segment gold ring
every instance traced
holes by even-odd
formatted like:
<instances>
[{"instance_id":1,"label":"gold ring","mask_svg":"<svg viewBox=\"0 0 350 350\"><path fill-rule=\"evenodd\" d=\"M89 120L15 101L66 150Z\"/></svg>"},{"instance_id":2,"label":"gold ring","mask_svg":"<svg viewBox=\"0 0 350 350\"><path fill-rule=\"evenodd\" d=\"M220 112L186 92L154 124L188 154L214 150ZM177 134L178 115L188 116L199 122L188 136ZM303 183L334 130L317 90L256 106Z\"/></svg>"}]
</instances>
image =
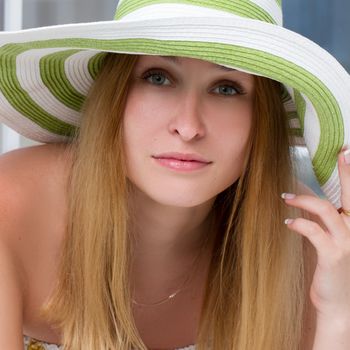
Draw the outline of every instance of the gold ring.
<instances>
[{"instance_id":1,"label":"gold ring","mask_svg":"<svg viewBox=\"0 0 350 350\"><path fill-rule=\"evenodd\" d=\"M347 216L350 216L350 210L347 210L343 208L341 208L341 213L342 213Z\"/></svg>"}]
</instances>

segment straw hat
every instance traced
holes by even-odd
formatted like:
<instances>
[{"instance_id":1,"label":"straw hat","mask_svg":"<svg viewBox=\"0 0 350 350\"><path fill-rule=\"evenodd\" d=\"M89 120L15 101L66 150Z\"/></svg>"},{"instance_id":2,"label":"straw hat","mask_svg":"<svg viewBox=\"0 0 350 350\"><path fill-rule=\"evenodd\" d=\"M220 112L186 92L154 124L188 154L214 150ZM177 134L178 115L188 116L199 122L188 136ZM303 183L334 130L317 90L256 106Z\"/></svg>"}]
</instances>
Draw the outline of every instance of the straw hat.
<instances>
[{"instance_id":1,"label":"straw hat","mask_svg":"<svg viewBox=\"0 0 350 350\"><path fill-rule=\"evenodd\" d=\"M181 56L200 59L279 81L286 87L283 98L295 144L306 144L310 153L315 173L321 187L335 207L340 207L340 190L337 166L337 155L344 144L350 144L350 76L333 56L312 41L294 32L282 27L282 17L281 0L124 0L119 2L114 20L110 21L52 26L14 32L0 32L0 122L4 123L29 139L45 143L54 142L68 142L79 125L81 108L88 91L100 68L105 52L116 52L136 54Z\"/></svg>"}]
</instances>

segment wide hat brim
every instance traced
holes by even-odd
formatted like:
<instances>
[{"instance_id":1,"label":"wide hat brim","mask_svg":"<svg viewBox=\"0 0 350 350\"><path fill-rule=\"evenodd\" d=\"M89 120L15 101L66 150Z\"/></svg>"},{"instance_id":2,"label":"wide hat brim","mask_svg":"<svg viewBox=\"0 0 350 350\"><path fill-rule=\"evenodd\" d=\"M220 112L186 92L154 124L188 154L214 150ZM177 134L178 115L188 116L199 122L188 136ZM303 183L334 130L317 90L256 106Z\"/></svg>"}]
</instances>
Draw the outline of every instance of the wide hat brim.
<instances>
[{"instance_id":1,"label":"wide hat brim","mask_svg":"<svg viewBox=\"0 0 350 350\"><path fill-rule=\"evenodd\" d=\"M350 144L349 130L350 126L350 76L334 57L315 43L297 33L276 25L248 18L202 17L180 17L131 21L112 21L52 26L14 32L0 33L0 121L30 139L45 143L54 142L68 142L79 125L82 104L99 70L105 52L137 54L182 56L201 59L254 74L267 77L283 83L286 88L284 99L285 107L288 113L291 131L297 143L305 143L309 151L316 176L323 191L336 207L340 207L340 189L337 165L337 155L343 145Z\"/></svg>"}]
</instances>

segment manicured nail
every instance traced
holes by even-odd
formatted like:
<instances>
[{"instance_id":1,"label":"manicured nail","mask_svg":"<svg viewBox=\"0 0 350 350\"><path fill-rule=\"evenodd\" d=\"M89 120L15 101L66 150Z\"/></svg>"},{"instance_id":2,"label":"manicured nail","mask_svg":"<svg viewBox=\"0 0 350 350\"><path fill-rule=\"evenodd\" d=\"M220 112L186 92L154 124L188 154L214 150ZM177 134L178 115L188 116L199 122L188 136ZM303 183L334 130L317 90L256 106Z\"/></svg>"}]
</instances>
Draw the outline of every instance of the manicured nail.
<instances>
[{"instance_id":1,"label":"manicured nail","mask_svg":"<svg viewBox=\"0 0 350 350\"><path fill-rule=\"evenodd\" d=\"M296 195L291 193L282 193L281 196L283 199L292 199L296 197Z\"/></svg>"},{"instance_id":2,"label":"manicured nail","mask_svg":"<svg viewBox=\"0 0 350 350\"><path fill-rule=\"evenodd\" d=\"M348 149L343 153L344 155L344 160L347 165L350 165L350 149Z\"/></svg>"},{"instance_id":3,"label":"manicured nail","mask_svg":"<svg viewBox=\"0 0 350 350\"><path fill-rule=\"evenodd\" d=\"M287 219L283 222L287 225L293 223L294 220L292 219L288 219L290 218Z\"/></svg>"}]
</instances>

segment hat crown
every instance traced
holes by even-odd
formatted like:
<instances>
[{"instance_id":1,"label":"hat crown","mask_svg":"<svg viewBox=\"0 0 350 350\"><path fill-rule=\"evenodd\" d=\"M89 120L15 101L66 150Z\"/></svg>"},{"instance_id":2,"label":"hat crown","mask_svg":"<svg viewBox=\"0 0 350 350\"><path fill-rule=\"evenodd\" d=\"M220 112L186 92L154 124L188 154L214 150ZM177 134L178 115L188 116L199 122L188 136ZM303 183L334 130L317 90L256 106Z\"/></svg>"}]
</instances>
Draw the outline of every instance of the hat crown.
<instances>
[{"instance_id":1,"label":"hat crown","mask_svg":"<svg viewBox=\"0 0 350 350\"><path fill-rule=\"evenodd\" d=\"M219 1L205 0L119 0L114 19L122 21L138 20L167 18L174 17L204 17L208 16L237 17L249 18L283 26L282 13L282 0L221 0Z\"/></svg>"}]
</instances>

